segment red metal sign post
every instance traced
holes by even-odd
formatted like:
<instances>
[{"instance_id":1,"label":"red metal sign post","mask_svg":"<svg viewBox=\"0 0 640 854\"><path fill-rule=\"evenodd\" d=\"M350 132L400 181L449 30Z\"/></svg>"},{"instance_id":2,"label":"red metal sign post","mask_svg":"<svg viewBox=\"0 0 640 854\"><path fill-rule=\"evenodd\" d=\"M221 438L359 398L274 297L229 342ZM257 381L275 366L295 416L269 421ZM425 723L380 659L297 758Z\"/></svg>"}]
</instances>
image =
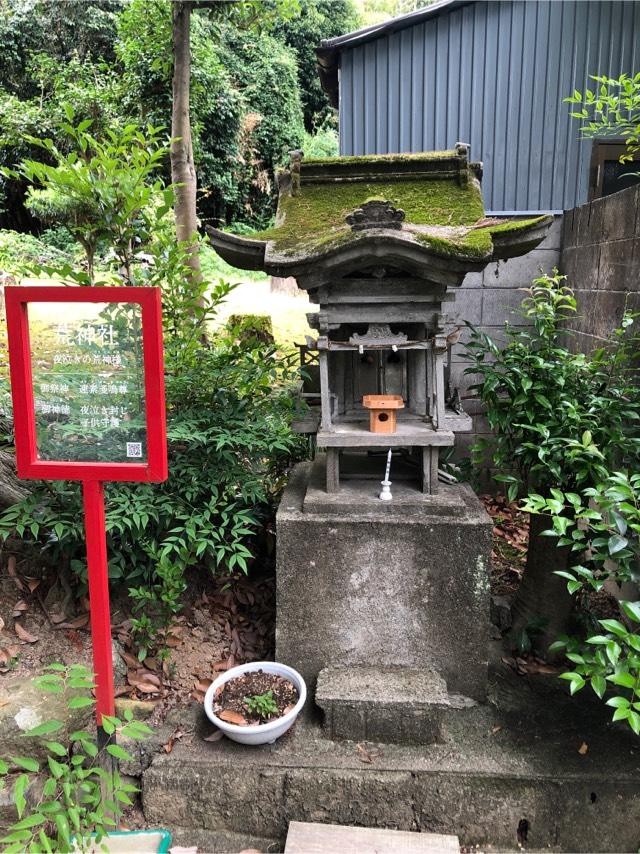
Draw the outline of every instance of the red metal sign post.
<instances>
[{"instance_id":1,"label":"red metal sign post","mask_svg":"<svg viewBox=\"0 0 640 854\"><path fill-rule=\"evenodd\" d=\"M17 468L20 478L80 480L83 488L93 658L96 677L96 706L99 743L107 742L101 717L114 715L114 690L103 482L108 481L160 482L167 478L167 458L160 289L154 288L114 287L43 287L6 287L5 292Z\"/></svg>"}]
</instances>

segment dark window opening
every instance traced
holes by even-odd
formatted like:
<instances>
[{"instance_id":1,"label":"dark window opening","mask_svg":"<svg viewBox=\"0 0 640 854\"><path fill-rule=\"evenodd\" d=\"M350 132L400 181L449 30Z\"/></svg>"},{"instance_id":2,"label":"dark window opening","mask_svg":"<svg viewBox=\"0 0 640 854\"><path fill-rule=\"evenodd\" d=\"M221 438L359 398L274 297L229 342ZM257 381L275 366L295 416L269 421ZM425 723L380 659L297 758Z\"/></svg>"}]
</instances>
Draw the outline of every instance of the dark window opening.
<instances>
[{"instance_id":1,"label":"dark window opening","mask_svg":"<svg viewBox=\"0 0 640 854\"><path fill-rule=\"evenodd\" d=\"M634 153L633 160L620 163L619 157L627 151L625 144L619 141L613 142L594 141L593 145L590 170L589 201L609 195L640 183L640 152Z\"/></svg>"}]
</instances>

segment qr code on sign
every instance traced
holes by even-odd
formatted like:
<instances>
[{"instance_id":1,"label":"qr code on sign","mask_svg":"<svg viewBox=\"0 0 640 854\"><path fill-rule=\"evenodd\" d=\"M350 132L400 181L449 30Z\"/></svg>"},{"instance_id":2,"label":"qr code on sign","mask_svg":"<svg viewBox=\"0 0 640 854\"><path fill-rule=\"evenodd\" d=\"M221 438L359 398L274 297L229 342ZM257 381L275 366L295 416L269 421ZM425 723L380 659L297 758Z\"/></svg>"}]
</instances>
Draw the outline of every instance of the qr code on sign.
<instances>
[{"instance_id":1,"label":"qr code on sign","mask_svg":"<svg viewBox=\"0 0 640 854\"><path fill-rule=\"evenodd\" d=\"M142 458L142 444L139 442L126 442L126 456L129 458Z\"/></svg>"}]
</instances>

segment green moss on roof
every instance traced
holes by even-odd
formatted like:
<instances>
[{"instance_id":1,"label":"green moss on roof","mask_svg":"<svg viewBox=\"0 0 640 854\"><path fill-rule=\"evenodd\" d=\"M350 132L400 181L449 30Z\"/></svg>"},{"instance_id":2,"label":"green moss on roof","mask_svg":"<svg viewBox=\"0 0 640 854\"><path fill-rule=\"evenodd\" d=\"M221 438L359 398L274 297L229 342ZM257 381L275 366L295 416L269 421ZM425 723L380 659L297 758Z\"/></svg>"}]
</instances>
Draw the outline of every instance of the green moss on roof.
<instances>
[{"instance_id":1,"label":"green moss on roof","mask_svg":"<svg viewBox=\"0 0 640 854\"><path fill-rule=\"evenodd\" d=\"M446 236L430 234L424 232L415 234L416 239L428 246L435 253L444 257L461 256L474 260L481 261L491 256L493 252L493 238L495 234L518 233L548 218L544 216L537 216L530 219L509 220L498 225L486 225L479 228L473 228L467 231L461 229L459 233Z\"/></svg>"},{"instance_id":2,"label":"green moss on roof","mask_svg":"<svg viewBox=\"0 0 640 854\"><path fill-rule=\"evenodd\" d=\"M472 260L485 260L492 255L494 247L493 238L495 234L516 233L524 230L547 219L545 215L521 220L511 220L498 224L489 225L465 230L460 229L458 233L446 236L430 234L424 232L415 234L416 239L428 246L435 253L446 257L457 256L462 256Z\"/></svg>"},{"instance_id":3,"label":"green moss on roof","mask_svg":"<svg viewBox=\"0 0 640 854\"><path fill-rule=\"evenodd\" d=\"M302 185L298 196L281 196L277 212L281 223L270 229L250 236L258 240L273 241L277 250L284 253L296 251L303 252L345 234L353 234L344 217L369 200L382 199L405 211L406 224L452 226L471 225L485 215L479 184L471 179L464 187L453 179L434 178L414 181L409 180L391 181L328 183Z\"/></svg>"},{"instance_id":4,"label":"green moss on roof","mask_svg":"<svg viewBox=\"0 0 640 854\"><path fill-rule=\"evenodd\" d=\"M355 165L376 163L397 162L401 163L427 160L434 161L447 160L458 156L454 150L400 154L370 155L324 157L320 158L303 158L302 163L302 168L308 165L313 166Z\"/></svg>"}]
</instances>

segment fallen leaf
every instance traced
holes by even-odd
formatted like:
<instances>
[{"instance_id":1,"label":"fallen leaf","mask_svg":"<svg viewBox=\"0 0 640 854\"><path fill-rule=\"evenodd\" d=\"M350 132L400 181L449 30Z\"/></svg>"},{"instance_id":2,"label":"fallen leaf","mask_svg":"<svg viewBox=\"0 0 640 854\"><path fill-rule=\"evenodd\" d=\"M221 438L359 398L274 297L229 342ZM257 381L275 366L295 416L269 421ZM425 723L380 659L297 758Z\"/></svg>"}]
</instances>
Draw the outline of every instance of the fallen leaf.
<instances>
[{"instance_id":1,"label":"fallen leaf","mask_svg":"<svg viewBox=\"0 0 640 854\"><path fill-rule=\"evenodd\" d=\"M227 662L225 661L217 661L213 666L213 671L216 672L226 671L228 669Z\"/></svg>"},{"instance_id":2,"label":"fallen leaf","mask_svg":"<svg viewBox=\"0 0 640 854\"><path fill-rule=\"evenodd\" d=\"M24 600L20 600L14 605L12 615L15 618L19 618L25 612L29 610L29 606Z\"/></svg>"},{"instance_id":3,"label":"fallen leaf","mask_svg":"<svg viewBox=\"0 0 640 854\"><path fill-rule=\"evenodd\" d=\"M66 629L76 629L83 628L87 626L89 622L89 614L84 614L69 622L62 623L57 626L57 628Z\"/></svg>"},{"instance_id":4,"label":"fallen leaf","mask_svg":"<svg viewBox=\"0 0 640 854\"><path fill-rule=\"evenodd\" d=\"M206 693L213 680L209 679L200 679L194 683L194 689L199 692Z\"/></svg>"},{"instance_id":5,"label":"fallen leaf","mask_svg":"<svg viewBox=\"0 0 640 854\"><path fill-rule=\"evenodd\" d=\"M135 669L139 666L139 662L137 658L130 654L125 651L120 652L120 656L129 667Z\"/></svg>"},{"instance_id":6,"label":"fallen leaf","mask_svg":"<svg viewBox=\"0 0 640 854\"><path fill-rule=\"evenodd\" d=\"M578 753L581 755L585 755L588 751L588 745L586 742L582 742L581 746L578 749Z\"/></svg>"},{"instance_id":7,"label":"fallen leaf","mask_svg":"<svg viewBox=\"0 0 640 854\"><path fill-rule=\"evenodd\" d=\"M156 693L160 690L159 687L154 685L149 682L142 679L143 678L138 677L136 673L129 672L127 675L127 679L130 684L142 693Z\"/></svg>"},{"instance_id":8,"label":"fallen leaf","mask_svg":"<svg viewBox=\"0 0 640 854\"><path fill-rule=\"evenodd\" d=\"M207 742L216 742L222 739L223 735L222 730L216 730L208 736L206 736L203 740Z\"/></svg>"},{"instance_id":9,"label":"fallen leaf","mask_svg":"<svg viewBox=\"0 0 640 854\"><path fill-rule=\"evenodd\" d=\"M161 682L157 675L147 670L138 670L137 676L144 681L161 688Z\"/></svg>"},{"instance_id":10,"label":"fallen leaf","mask_svg":"<svg viewBox=\"0 0 640 854\"><path fill-rule=\"evenodd\" d=\"M19 645L11 645L4 648L0 648L0 663L5 664L10 661L18 655L19 651Z\"/></svg>"},{"instance_id":11,"label":"fallen leaf","mask_svg":"<svg viewBox=\"0 0 640 854\"><path fill-rule=\"evenodd\" d=\"M221 711L218 715L220 719L228 723L240 726L247 726L247 722L243 716L239 713L230 709L226 709Z\"/></svg>"},{"instance_id":12,"label":"fallen leaf","mask_svg":"<svg viewBox=\"0 0 640 854\"><path fill-rule=\"evenodd\" d=\"M502 727L501 725L497 725L493 727L492 726L491 733L493 735L501 731Z\"/></svg>"},{"instance_id":13,"label":"fallen leaf","mask_svg":"<svg viewBox=\"0 0 640 854\"><path fill-rule=\"evenodd\" d=\"M14 629L18 637L24 642L32 644L38 642L38 638L31 634L19 623L15 621L14 625Z\"/></svg>"},{"instance_id":14,"label":"fallen leaf","mask_svg":"<svg viewBox=\"0 0 640 854\"><path fill-rule=\"evenodd\" d=\"M369 764L373 762L373 760L381 755L381 751L374 749L372 750L368 748L366 744L362 743L357 745L358 759L361 761Z\"/></svg>"},{"instance_id":15,"label":"fallen leaf","mask_svg":"<svg viewBox=\"0 0 640 854\"><path fill-rule=\"evenodd\" d=\"M66 638L79 650L83 650L83 642L82 638L78 632L70 629L64 632Z\"/></svg>"},{"instance_id":16,"label":"fallen leaf","mask_svg":"<svg viewBox=\"0 0 640 854\"><path fill-rule=\"evenodd\" d=\"M28 587L30 592L33 593L37 588L40 584L42 582L38 579L28 579L27 581L27 585Z\"/></svg>"},{"instance_id":17,"label":"fallen leaf","mask_svg":"<svg viewBox=\"0 0 640 854\"><path fill-rule=\"evenodd\" d=\"M2 631L5 625L4 621L0 616L0 632Z\"/></svg>"},{"instance_id":18,"label":"fallen leaf","mask_svg":"<svg viewBox=\"0 0 640 854\"><path fill-rule=\"evenodd\" d=\"M60 612L53 612L49 614L51 622L55 625L65 622L67 619L67 614Z\"/></svg>"},{"instance_id":19,"label":"fallen leaf","mask_svg":"<svg viewBox=\"0 0 640 854\"><path fill-rule=\"evenodd\" d=\"M181 738L185 734L177 727L170 736L167 742L163 746L163 748L167 754L171 753L173 749L175 742Z\"/></svg>"},{"instance_id":20,"label":"fallen leaf","mask_svg":"<svg viewBox=\"0 0 640 854\"><path fill-rule=\"evenodd\" d=\"M288 704L283 711L283 716L287 714L295 709L295 704Z\"/></svg>"}]
</instances>

